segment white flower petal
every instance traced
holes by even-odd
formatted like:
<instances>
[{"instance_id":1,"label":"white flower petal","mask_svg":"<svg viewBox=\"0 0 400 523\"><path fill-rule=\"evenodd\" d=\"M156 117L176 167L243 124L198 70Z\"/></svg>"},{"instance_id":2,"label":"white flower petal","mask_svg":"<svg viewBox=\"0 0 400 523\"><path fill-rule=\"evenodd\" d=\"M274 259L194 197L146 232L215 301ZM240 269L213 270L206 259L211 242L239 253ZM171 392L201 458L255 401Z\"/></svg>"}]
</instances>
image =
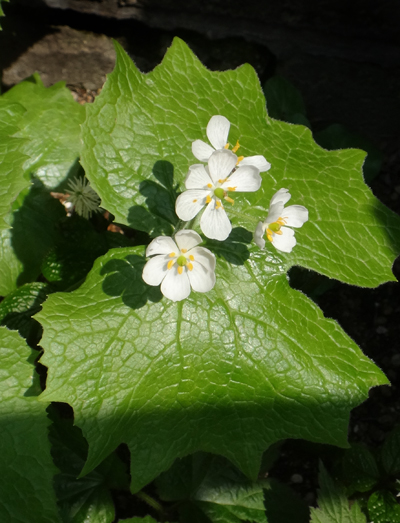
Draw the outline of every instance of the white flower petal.
<instances>
[{"instance_id":1,"label":"white flower petal","mask_svg":"<svg viewBox=\"0 0 400 523\"><path fill-rule=\"evenodd\" d=\"M286 225L299 228L308 220L308 210L304 206L298 205L293 205L288 207L283 210L282 218L286 219Z\"/></svg>"},{"instance_id":2,"label":"white flower petal","mask_svg":"<svg viewBox=\"0 0 400 523\"><path fill-rule=\"evenodd\" d=\"M143 269L142 276L144 281L149 285L154 286L158 286L162 281L165 277L168 271L167 267L168 263L171 259L168 255L158 255L149 260L146 264Z\"/></svg>"},{"instance_id":3,"label":"white flower petal","mask_svg":"<svg viewBox=\"0 0 400 523\"><path fill-rule=\"evenodd\" d=\"M187 270L188 269L184 268L182 274L179 274L175 266L170 270L169 270L161 285L161 291L164 296L173 301L180 301L188 297L190 293L191 289L189 279L187 274Z\"/></svg>"},{"instance_id":4,"label":"white flower petal","mask_svg":"<svg viewBox=\"0 0 400 523\"><path fill-rule=\"evenodd\" d=\"M259 222L254 233L254 240L256 244L260 249L264 249L265 245L264 235L266 226L263 222Z\"/></svg>"},{"instance_id":5,"label":"white flower petal","mask_svg":"<svg viewBox=\"0 0 400 523\"><path fill-rule=\"evenodd\" d=\"M270 204L270 206L274 204L279 202L285 204L288 202L291 197L291 194L290 194L288 189L282 188L281 189L277 191L271 199Z\"/></svg>"},{"instance_id":6,"label":"white flower petal","mask_svg":"<svg viewBox=\"0 0 400 523\"><path fill-rule=\"evenodd\" d=\"M255 167L261 172L265 172L269 170L271 166L271 164L266 160L264 156L260 155L257 155L253 156L245 157L239 164L239 166L250 165Z\"/></svg>"},{"instance_id":7,"label":"white flower petal","mask_svg":"<svg viewBox=\"0 0 400 523\"><path fill-rule=\"evenodd\" d=\"M220 179L227 178L232 171L236 165L237 161L237 156L229 150L223 149L214 152L211 156L208 161L208 167L211 178L215 184Z\"/></svg>"},{"instance_id":8,"label":"white flower petal","mask_svg":"<svg viewBox=\"0 0 400 523\"><path fill-rule=\"evenodd\" d=\"M192 144L192 152L195 157L199 160L203 162L207 162L209 158L214 151L214 150L210 145L206 143L201 140L195 140Z\"/></svg>"},{"instance_id":9,"label":"white flower petal","mask_svg":"<svg viewBox=\"0 0 400 523\"><path fill-rule=\"evenodd\" d=\"M216 279L214 271L208 270L201 264L194 261L192 264L193 268L192 271L188 271L188 276L191 286L194 291L201 292L208 292L214 287Z\"/></svg>"},{"instance_id":10,"label":"white flower petal","mask_svg":"<svg viewBox=\"0 0 400 523\"><path fill-rule=\"evenodd\" d=\"M171 237L159 236L154 239L148 246L146 250L146 256L150 256L158 254L158 255L163 254L169 254L172 252L178 252L178 248L176 244Z\"/></svg>"},{"instance_id":11,"label":"white flower petal","mask_svg":"<svg viewBox=\"0 0 400 523\"><path fill-rule=\"evenodd\" d=\"M271 205L270 204L269 211L267 217L265 221L267 224L272 223L277 221L280 216L281 218L284 211L284 205L283 203L278 201L278 202Z\"/></svg>"},{"instance_id":12,"label":"white flower petal","mask_svg":"<svg viewBox=\"0 0 400 523\"><path fill-rule=\"evenodd\" d=\"M244 166L238 168L228 179L227 181L222 184L222 188L226 190L230 187L235 187L235 191L240 192L253 192L258 190L261 185L262 179L259 173L258 169L252 166Z\"/></svg>"},{"instance_id":13,"label":"white flower petal","mask_svg":"<svg viewBox=\"0 0 400 523\"><path fill-rule=\"evenodd\" d=\"M296 244L296 239L294 235L294 231L292 229L285 227L281 228L282 235L274 234L272 244L279 250L283 252L290 253L293 248Z\"/></svg>"},{"instance_id":14,"label":"white flower petal","mask_svg":"<svg viewBox=\"0 0 400 523\"><path fill-rule=\"evenodd\" d=\"M199 234L192 230L182 230L175 234L175 239L179 249L187 249L188 251L192 249L197 245L202 242L202 238Z\"/></svg>"},{"instance_id":15,"label":"white flower petal","mask_svg":"<svg viewBox=\"0 0 400 523\"><path fill-rule=\"evenodd\" d=\"M176 201L175 211L177 215L181 220L186 221L193 219L204 206L206 196L211 193L200 189L196 190L192 189L185 191L179 195Z\"/></svg>"},{"instance_id":16,"label":"white flower petal","mask_svg":"<svg viewBox=\"0 0 400 523\"><path fill-rule=\"evenodd\" d=\"M223 207L217 209L215 206L215 200L214 200L208 204L200 220L200 227L205 236L211 239L215 239L221 241L225 240L229 235L232 229L230 221Z\"/></svg>"},{"instance_id":17,"label":"white flower petal","mask_svg":"<svg viewBox=\"0 0 400 523\"><path fill-rule=\"evenodd\" d=\"M224 148L228 141L229 130L230 128L230 123L228 119L223 116L219 115L214 115L210 120L207 126L206 132L209 140L212 145L216 150Z\"/></svg>"},{"instance_id":18,"label":"white flower petal","mask_svg":"<svg viewBox=\"0 0 400 523\"><path fill-rule=\"evenodd\" d=\"M207 249L203 247L196 247L190 250L190 254L195 258L195 262L199 263L207 270L212 272L215 271L216 261L215 257L213 253Z\"/></svg>"},{"instance_id":19,"label":"white flower petal","mask_svg":"<svg viewBox=\"0 0 400 523\"><path fill-rule=\"evenodd\" d=\"M189 167L189 172L186 177L185 182L186 189L207 189L208 184L213 183L208 173L205 168L203 164L196 164Z\"/></svg>"}]
</instances>

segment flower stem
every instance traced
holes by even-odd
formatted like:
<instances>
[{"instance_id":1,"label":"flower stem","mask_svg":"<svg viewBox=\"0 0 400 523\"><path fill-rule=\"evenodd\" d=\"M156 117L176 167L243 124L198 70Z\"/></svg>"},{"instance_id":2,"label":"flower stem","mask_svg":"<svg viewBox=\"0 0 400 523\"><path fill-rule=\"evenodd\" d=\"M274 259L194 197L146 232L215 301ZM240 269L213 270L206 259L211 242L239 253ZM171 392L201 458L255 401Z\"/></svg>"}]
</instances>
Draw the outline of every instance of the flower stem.
<instances>
[{"instance_id":1,"label":"flower stem","mask_svg":"<svg viewBox=\"0 0 400 523\"><path fill-rule=\"evenodd\" d=\"M164 509L161 504L149 495L143 491L139 491L134 495L143 501L158 512L159 513L164 513Z\"/></svg>"}]
</instances>

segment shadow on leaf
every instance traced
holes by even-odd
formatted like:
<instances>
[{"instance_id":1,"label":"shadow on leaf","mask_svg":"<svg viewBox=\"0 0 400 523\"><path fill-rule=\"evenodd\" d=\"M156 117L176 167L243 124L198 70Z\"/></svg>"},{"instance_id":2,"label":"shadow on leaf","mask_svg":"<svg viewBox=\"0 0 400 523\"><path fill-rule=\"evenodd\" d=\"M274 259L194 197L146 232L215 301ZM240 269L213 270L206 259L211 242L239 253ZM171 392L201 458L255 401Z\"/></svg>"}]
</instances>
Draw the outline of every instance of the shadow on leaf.
<instances>
[{"instance_id":1,"label":"shadow on leaf","mask_svg":"<svg viewBox=\"0 0 400 523\"><path fill-rule=\"evenodd\" d=\"M139 191L146 199L146 204L147 208L140 206L134 206L130 208L128 215L128 221L131 227L140 229L150 233L155 236L164 234L171 235L173 231L172 226L176 225L178 221L175 211L175 202L178 195L177 188L174 184L173 180L174 174L173 165L169 162L161 160L155 163L153 167L152 174L157 181L151 180L145 180L139 184Z\"/></svg>"},{"instance_id":2,"label":"shadow on leaf","mask_svg":"<svg viewBox=\"0 0 400 523\"><path fill-rule=\"evenodd\" d=\"M144 306L148 301L157 302L162 299L162 294L159 287L152 287L147 285L142 278L142 273L146 260L140 256L134 255L129 255L123 260L117 259L109 261L101 270L101 274L106 276L103 283L103 291L110 296L121 296L124 304L133 309L138 309Z\"/></svg>"},{"instance_id":3,"label":"shadow on leaf","mask_svg":"<svg viewBox=\"0 0 400 523\"><path fill-rule=\"evenodd\" d=\"M252 234L247 230L241 227L237 227L232 230L230 235L226 240L222 242L215 240L208 240L206 246L212 250L218 257L223 257L228 262L234 265L243 265L250 255L247 245L252 241Z\"/></svg>"}]
</instances>

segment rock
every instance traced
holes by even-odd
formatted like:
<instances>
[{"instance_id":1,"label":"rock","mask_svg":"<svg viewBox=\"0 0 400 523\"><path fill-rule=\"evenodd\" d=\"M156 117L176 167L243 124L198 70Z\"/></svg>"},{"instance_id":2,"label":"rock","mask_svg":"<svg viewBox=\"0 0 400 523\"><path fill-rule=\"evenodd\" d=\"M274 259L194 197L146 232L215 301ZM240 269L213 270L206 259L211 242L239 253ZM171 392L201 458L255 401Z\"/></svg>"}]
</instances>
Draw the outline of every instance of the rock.
<instances>
[{"instance_id":1,"label":"rock","mask_svg":"<svg viewBox=\"0 0 400 523\"><path fill-rule=\"evenodd\" d=\"M71 87L75 86L94 91L102 87L104 83L106 74L112 71L115 61L115 54L111 39L103 35L98 35L90 32L80 31L64 26L52 27L51 33L46 34L23 53L7 68L3 72L2 82L7 86L11 86L38 71L46 87L63 79Z\"/></svg>"}]
</instances>

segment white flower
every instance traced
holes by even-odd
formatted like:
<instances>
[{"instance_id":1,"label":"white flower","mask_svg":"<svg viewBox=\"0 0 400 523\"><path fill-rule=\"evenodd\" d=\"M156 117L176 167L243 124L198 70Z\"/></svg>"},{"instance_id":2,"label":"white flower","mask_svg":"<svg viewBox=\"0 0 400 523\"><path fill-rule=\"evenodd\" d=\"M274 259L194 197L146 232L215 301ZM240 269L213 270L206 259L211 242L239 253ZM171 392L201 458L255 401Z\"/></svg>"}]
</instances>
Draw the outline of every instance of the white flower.
<instances>
[{"instance_id":1,"label":"white flower","mask_svg":"<svg viewBox=\"0 0 400 523\"><path fill-rule=\"evenodd\" d=\"M184 221L192 220L204 206L207 206L200 220L200 226L203 233L209 238L222 241L228 237L232 229L230 221L225 211L221 200L225 200L233 204L234 200L227 193L232 192L252 192L259 189L262 181L258 170L255 166L246 165L235 169L237 161L236 156L230 151L224 149L213 152L208 161L208 168L201 164L197 164L190 167L189 172L185 180L185 185L188 190L179 195L176 201L176 212L179 218Z\"/></svg>"},{"instance_id":2,"label":"white flower","mask_svg":"<svg viewBox=\"0 0 400 523\"><path fill-rule=\"evenodd\" d=\"M197 159L203 162L207 162L214 151L229 148L228 138L230 126L229 120L223 116L219 115L214 115L211 118L207 126L206 133L212 147L201 140L195 140L192 144L192 152ZM240 156L236 161L242 165L251 165L256 167L261 172L269 171L271 164L261 155L246 157ZM234 153L241 147L238 140L236 144L232 149Z\"/></svg>"},{"instance_id":3,"label":"white flower","mask_svg":"<svg viewBox=\"0 0 400 523\"><path fill-rule=\"evenodd\" d=\"M282 188L271 198L268 214L266 220L258 223L254 236L255 243L263 250L265 246L265 241L263 237L265 232L267 238L278 250L289 253L296 244L296 240L294 236L294 231L287 226L298 228L302 226L308 219L308 211L304 206L294 205L284 208L284 206L289 200L291 196L287 189Z\"/></svg>"},{"instance_id":4,"label":"white flower","mask_svg":"<svg viewBox=\"0 0 400 523\"><path fill-rule=\"evenodd\" d=\"M159 236L150 243L146 250L146 256L155 256L146 263L142 275L143 279L148 285L155 286L161 285L161 293L172 301L179 301L188 297L192 289L198 292L209 292L215 285L215 257L208 249L197 246L203 239L193 230L181 230L175 236L175 242L171 237Z\"/></svg>"},{"instance_id":5,"label":"white flower","mask_svg":"<svg viewBox=\"0 0 400 523\"><path fill-rule=\"evenodd\" d=\"M64 204L67 210L71 211L73 206L77 214L87 219L91 217L92 212L98 212L101 201L98 195L91 187L87 179L85 178L77 177L69 181L68 189L69 195Z\"/></svg>"}]
</instances>

